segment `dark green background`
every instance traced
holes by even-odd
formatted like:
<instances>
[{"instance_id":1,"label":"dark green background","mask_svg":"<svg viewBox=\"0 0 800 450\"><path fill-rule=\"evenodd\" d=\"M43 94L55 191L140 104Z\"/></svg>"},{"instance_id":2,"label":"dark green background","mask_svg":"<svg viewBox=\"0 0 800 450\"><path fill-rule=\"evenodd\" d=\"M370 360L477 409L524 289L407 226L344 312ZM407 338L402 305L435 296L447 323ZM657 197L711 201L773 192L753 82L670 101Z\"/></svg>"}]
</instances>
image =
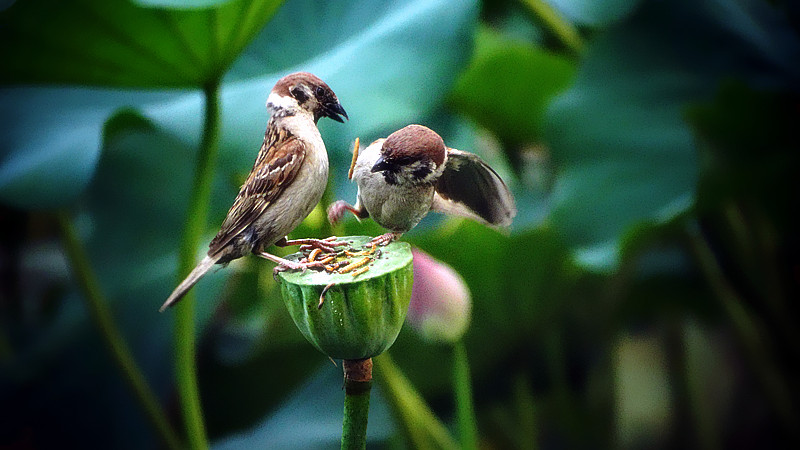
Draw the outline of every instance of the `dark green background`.
<instances>
[{"instance_id":1,"label":"dark green background","mask_svg":"<svg viewBox=\"0 0 800 450\"><path fill-rule=\"evenodd\" d=\"M206 235L210 241L254 159L268 116L263 103L277 78L296 69L314 72L333 88L352 119L344 125L325 120L319 124L331 158L330 190L325 200L354 200L355 188L345 179L354 137L366 144L411 122L431 126L451 146L480 154L508 181L520 210L508 236L469 222L432 215L403 239L453 266L469 284L473 297L472 324L465 338L472 366L480 438L486 448L774 448L798 443L798 283L798 162L800 114L800 7L792 0L609 1L555 0L548 2L579 32L581 47L567 45L525 2L431 1L208 1L190 9L177 0L77 1L20 0L0 13L0 226L0 446L136 448L157 447L157 440L108 355L72 277L51 213L66 210L77 228L119 326L168 413L179 423L172 365L172 315L156 311L176 283L176 263L203 120L202 87L221 76L221 139ZM218 447L338 447L341 406L337 369L302 338L285 311L267 262L248 257L203 279L196 288L201 392L210 436ZM390 352L444 421L453 415L448 346L423 341L405 328ZM318 209L292 237L382 233L374 223L351 221L332 231ZM403 446L378 392L369 429L371 446Z\"/></svg>"}]
</instances>

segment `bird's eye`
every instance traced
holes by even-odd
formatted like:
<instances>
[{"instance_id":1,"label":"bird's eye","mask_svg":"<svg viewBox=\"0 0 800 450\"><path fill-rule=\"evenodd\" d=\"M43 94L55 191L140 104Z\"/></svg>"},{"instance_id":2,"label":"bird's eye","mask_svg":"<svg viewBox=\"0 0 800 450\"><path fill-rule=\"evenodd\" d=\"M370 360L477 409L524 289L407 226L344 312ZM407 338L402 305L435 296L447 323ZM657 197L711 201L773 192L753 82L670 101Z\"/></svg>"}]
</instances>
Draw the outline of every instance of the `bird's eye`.
<instances>
[{"instance_id":1,"label":"bird's eye","mask_svg":"<svg viewBox=\"0 0 800 450\"><path fill-rule=\"evenodd\" d=\"M325 92L323 88L319 86L317 86L315 90L315 96L319 98L323 96Z\"/></svg>"}]
</instances>

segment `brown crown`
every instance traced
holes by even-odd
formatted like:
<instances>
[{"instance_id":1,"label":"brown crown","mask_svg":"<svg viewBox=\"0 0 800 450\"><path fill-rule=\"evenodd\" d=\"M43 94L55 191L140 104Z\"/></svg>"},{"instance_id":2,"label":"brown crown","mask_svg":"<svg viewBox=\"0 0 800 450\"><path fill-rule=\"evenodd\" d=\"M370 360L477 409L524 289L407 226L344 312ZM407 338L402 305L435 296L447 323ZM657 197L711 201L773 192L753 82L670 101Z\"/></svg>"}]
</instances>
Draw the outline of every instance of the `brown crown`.
<instances>
[{"instance_id":1,"label":"brown crown","mask_svg":"<svg viewBox=\"0 0 800 450\"><path fill-rule=\"evenodd\" d=\"M326 83L316 76L307 72L297 72L285 76L278 80L272 90L274 92L282 96L290 96L290 88L299 84L305 84L311 86L321 86L332 93L331 88Z\"/></svg>"},{"instance_id":2,"label":"brown crown","mask_svg":"<svg viewBox=\"0 0 800 450\"><path fill-rule=\"evenodd\" d=\"M413 124L405 127L389 135L384 142L382 148L383 157L388 160L408 160L412 161L420 159L427 154L439 167L444 161L446 153L446 148L443 139L434 131L424 126Z\"/></svg>"}]
</instances>

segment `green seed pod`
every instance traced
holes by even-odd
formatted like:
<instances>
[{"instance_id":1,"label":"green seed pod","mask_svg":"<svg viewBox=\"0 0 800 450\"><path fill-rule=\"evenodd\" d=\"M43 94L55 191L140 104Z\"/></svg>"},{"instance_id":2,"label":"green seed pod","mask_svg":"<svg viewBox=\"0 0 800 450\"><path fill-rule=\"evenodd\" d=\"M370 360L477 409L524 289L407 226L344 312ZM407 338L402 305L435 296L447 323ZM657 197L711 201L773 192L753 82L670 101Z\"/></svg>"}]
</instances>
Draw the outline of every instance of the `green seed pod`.
<instances>
[{"instance_id":1,"label":"green seed pod","mask_svg":"<svg viewBox=\"0 0 800 450\"><path fill-rule=\"evenodd\" d=\"M341 250L336 258L325 264L329 268L336 267L338 261L340 273L325 270L287 271L279 273L282 297L293 320L307 340L322 352L333 359L356 360L377 356L391 346L399 333L407 312L411 294L413 279L412 255L409 244L402 242L394 242L384 247L379 247L373 251L368 245L370 237L359 236L337 238L350 244L347 254ZM287 259L297 261L307 256L309 252L290 255ZM331 259L331 254L323 254L314 260ZM360 265L356 268L349 268L342 264L346 259L352 266Z\"/></svg>"}]
</instances>

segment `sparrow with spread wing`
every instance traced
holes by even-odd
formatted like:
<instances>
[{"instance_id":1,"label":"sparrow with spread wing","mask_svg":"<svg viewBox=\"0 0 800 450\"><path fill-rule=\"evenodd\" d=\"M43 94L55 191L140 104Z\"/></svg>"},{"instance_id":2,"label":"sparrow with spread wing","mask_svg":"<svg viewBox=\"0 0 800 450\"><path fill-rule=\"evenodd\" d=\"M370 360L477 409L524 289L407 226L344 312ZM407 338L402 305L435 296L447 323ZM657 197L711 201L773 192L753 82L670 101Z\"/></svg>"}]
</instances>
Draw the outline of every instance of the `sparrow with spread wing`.
<instances>
[{"instance_id":1,"label":"sparrow with spread wing","mask_svg":"<svg viewBox=\"0 0 800 450\"><path fill-rule=\"evenodd\" d=\"M390 232L375 238L374 242L384 245L396 239L414 227L430 210L469 218L488 225L502 227L509 226L517 212L512 195L500 176L478 156L464 151L448 148L440 136L429 128L419 125L409 125L384 138L375 141L360 153L357 142L354 152L354 165L350 172L359 187L355 207L342 200L333 203L327 210L330 223L338 223L349 210L360 219L370 217Z\"/></svg>"},{"instance_id":2,"label":"sparrow with spread wing","mask_svg":"<svg viewBox=\"0 0 800 450\"><path fill-rule=\"evenodd\" d=\"M161 307L161 311L177 302L214 264L225 264L251 252L290 269L304 269L315 264L293 262L265 252L266 248L274 244L279 246L305 244L329 247L337 243L312 239L288 241L285 236L300 224L320 200L327 183L328 173L328 160L326 148L317 127L317 121L322 117L328 117L339 122L348 117L331 88L317 77L309 73L299 72L282 77L275 85L268 96L266 106L271 115L262 145L252 169L222 224L217 236L211 241L207 255L178 286Z\"/></svg>"}]
</instances>

